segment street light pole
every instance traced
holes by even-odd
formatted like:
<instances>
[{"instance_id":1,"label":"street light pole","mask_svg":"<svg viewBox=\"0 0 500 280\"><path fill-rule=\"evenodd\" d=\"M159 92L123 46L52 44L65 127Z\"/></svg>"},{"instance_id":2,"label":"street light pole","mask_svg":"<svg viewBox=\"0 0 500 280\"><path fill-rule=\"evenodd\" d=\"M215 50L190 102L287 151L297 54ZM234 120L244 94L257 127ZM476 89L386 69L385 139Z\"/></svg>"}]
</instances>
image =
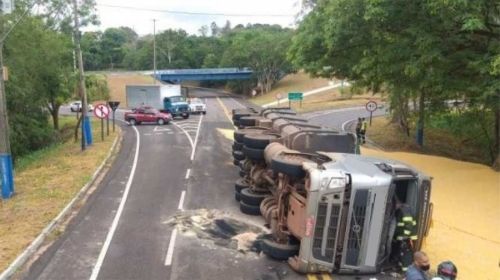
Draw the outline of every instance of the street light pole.
<instances>
[{"instance_id":1,"label":"street light pole","mask_svg":"<svg viewBox=\"0 0 500 280\"><path fill-rule=\"evenodd\" d=\"M3 199L10 198L14 192L13 169L9 137L9 128L7 111L4 78L3 55L3 48L4 42L0 39L0 177L1 195ZM4 15L3 11L0 11L0 34L4 35Z\"/></svg>"},{"instance_id":2,"label":"street light pole","mask_svg":"<svg viewBox=\"0 0 500 280\"><path fill-rule=\"evenodd\" d=\"M153 19L153 69L154 67L153 76L153 83L156 84L156 73L157 69L156 62L156 19Z\"/></svg>"}]
</instances>

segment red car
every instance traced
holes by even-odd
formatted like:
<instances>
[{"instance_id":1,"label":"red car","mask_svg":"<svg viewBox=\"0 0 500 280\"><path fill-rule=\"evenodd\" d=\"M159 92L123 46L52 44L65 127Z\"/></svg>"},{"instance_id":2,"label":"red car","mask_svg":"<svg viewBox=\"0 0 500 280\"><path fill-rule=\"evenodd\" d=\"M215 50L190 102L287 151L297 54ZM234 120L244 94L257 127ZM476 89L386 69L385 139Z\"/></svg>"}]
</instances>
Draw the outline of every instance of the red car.
<instances>
[{"instance_id":1,"label":"red car","mask_svg":"<svg viewBox=\"0 0 500 280\"><path fill-rule=\"evenodd\" d=\"M135 108L130 112L126 112L124 117L126 121L130 123L130 125L134 125L142 123L156 123L160 125L168 124L172 119L171 114L167 113L163 113L154 108L148 107L142 107L140 108Z\"/></svg>"}]
</instances>

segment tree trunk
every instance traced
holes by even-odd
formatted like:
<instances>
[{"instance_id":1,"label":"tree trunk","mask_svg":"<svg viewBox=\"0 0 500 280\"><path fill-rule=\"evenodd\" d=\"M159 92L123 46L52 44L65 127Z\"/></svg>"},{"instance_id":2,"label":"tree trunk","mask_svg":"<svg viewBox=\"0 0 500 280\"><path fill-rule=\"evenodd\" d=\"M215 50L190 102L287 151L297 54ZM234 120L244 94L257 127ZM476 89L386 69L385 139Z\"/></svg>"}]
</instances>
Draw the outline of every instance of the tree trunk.
<instances>
[{"instance_id":1,"label":"tree trunk","mask_svg":"<svg viewBox=\"0 0 500 280\"><path fill-rule=\"evenodd\" d=\"M57 110L55 110L51 111L52 118L53 122L54 130L59 130L59 122L58 107Z\"/></svg>"},{"instance_id":2,"label":"tree trunk","mask_svg":"<svg viewBox=\"0 0 500 280\"><path fill-rule=\"evenodd\" d=\"M416 143L421 147L423 147L424 141L424 131L425 111L425 96L426 94L424 89L421 93L419 100L419 106L418 121L416 135Z\"/></svg>"},{"instance_id":3,"label":"tree trunk","mask_svg":"<svg viewBox=\"0 0 500 280\"><path fill-rule=\"evenodd\" d=\"M82 117L80 116L82 116L81 114L78 118L74 133L74 138L75 142L78 142L78 138Z\"/></svg>"}]
</instances>

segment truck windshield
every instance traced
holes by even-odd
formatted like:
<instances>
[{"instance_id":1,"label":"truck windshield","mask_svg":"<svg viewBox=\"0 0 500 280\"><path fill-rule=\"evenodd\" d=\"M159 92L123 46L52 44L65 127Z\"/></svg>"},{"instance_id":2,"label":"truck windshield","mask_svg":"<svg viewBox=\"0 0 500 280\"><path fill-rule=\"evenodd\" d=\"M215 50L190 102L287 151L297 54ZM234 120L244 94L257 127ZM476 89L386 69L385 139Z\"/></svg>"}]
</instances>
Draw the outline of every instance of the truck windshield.
<instances>
[{"instance_id":1,"label":"truck windshield","mask_svg":"<svg viewBox=\"0 0 500 280\"><path fill-rule=\"evenodd\" d=\"M186 98L181 96L172 96L174 97L170 97L171 102L173 103L182 102L186 102Z\"/></svg>"}]
</instances>

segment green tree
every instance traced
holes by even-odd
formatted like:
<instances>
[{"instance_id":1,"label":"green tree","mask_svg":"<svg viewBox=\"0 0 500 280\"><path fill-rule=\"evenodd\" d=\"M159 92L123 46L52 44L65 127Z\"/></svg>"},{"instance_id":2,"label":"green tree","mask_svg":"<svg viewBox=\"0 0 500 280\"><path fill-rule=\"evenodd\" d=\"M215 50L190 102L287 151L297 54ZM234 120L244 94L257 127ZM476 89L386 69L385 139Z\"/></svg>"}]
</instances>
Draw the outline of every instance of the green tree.
<instances>
[{"instance_id":1,"label":"green tree","mask_svg":"<svg viewBox=\"0 0 500 280\"><path fill-rule=\"evenodd\" d=\"M498 110L498 76L492 69L499 52L499 5L492 0L468 1L432 1L350 0L319 1L312 2L313 9L305 18L301 24L290 48L289 57L296 65L316 76L347 78L355 82L356 87L363 87L375 91L385 91L390 94L391 106L396 120L408 128L412 111L417 111L417 143L423 146L423 134L426 120L439 110L447 110L442 106L433 106L451 97L466 99L471 109L476 104L480 104L488 115ZM491 141L491 155L498 155L498 145ZM487 131L491 131L492 125L488 124L489 128L482 134L487 138L492 138Z\"/></svg>"}]
</instances>

